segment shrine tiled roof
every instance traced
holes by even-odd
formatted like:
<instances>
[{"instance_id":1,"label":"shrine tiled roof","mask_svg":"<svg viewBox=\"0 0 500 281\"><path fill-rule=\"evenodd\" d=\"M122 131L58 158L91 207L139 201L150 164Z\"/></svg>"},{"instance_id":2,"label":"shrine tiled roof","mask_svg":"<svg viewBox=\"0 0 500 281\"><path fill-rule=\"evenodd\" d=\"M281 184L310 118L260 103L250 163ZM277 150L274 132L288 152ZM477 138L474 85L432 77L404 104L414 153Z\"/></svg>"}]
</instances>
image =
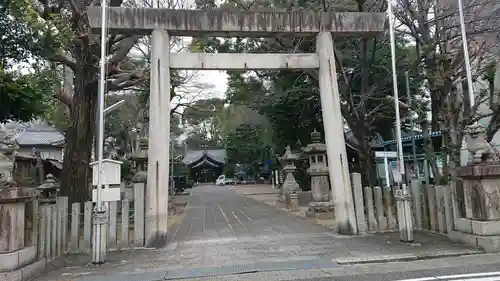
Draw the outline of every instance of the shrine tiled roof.
<instances>
[{"instance_id":1,"label":"shrine tiled roof","mask_svg":"<svg viewBox=\"0 0 500 281\"><path fill-rule=\"evenodd\" d=\"M53 146L62 145L64 141L64 135L51 126L45 125L37 124L31 126L27 128L22 132L17 135L15 139L18 145L22 146L35 145L49 145Z\"/></svg>"},{"instance_id":2,"label":"shrine tiled roof","mask_svg":"<svg viewBox=\"0 0 500 281\"><path fill-rule=\"evenodd\" d=\"M188 150L185 155L182 161L184 164L189 165L193 164L199 161L206 156L209 159L214 160L210 162L212 162L225 163L226 161L227 154L225 149L201 149L197 150Z\"/></svg>"}]
</instances>

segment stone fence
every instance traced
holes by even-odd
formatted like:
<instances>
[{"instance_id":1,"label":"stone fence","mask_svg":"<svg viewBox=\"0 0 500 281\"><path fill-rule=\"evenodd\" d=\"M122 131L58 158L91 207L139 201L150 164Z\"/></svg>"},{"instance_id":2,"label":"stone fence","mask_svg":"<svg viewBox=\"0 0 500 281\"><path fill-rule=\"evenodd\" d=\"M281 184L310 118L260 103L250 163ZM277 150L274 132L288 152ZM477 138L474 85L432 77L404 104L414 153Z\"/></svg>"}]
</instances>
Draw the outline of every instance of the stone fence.
<instances>
[{"instance_id":1,"label":"stone fence","mask_svg":"<svg viewBox=\"0 0 500 281\"><path fill-rule=\"evenodd\" d=\"M38 194L22 194L18 191L14 196L0 196L0 280L24 281L32 278L45 268L48 262L67 253L86 253L92 250L92 216L94 203L90 201L68 205L68 197L63 196L43 197ZM107 203L109 226L107 230L107 250L120 249L144 246L145 183L135 183L133 187L133 200L126 199Z\"/></svg>"},{"instance_id":2,"label":"stone fence","mask_svg":"<svg viewBox=\"0 0 500 281\"><path fill-rule=\"evenodd\" d=\"M399 217L397 212L396 187L361 187L361 174L351 173L355 208L358 229L360 233L394 231L398 230L398 225ZM451 189L447 186L421 185L419 181L412 181L411 186L411 206L413 222L413 228L419 230L427 230L444 234L451 232L453 229L453 213Z\"/></svg>"},{"instance_id":3,"label":"stone fence","mask_svg":"<svg viewBox=\"0 0 500 281\"><path fill-rule=\"evenodd\" d=\"M396 192L399 188L390 186L382 187L378 186L372 187L363 187L361 181L361 175L358 173L351 173L351 180L357 226L360 234L365 233L397 231L399 218L397 204L398 204ZM448 234L453 230L454 224L451 188L448 186L436 185L423 185L417 180L413 180L410 187L411 197L412 224L414 230L429 230L437 233ZM315 206L316 212L330 212L334 210L332 201L325 203L332 203L322 210L316 205L311 191L297 191L297 201L295 205L302 206L308 206L311 213L311 206ZM292 209L293 204L287 203L291 199L281 199L281 201L285 201L285 207ZM308 214L309 217L315 217L314 211L313 214Z\"/></svg>"}]
</instances>

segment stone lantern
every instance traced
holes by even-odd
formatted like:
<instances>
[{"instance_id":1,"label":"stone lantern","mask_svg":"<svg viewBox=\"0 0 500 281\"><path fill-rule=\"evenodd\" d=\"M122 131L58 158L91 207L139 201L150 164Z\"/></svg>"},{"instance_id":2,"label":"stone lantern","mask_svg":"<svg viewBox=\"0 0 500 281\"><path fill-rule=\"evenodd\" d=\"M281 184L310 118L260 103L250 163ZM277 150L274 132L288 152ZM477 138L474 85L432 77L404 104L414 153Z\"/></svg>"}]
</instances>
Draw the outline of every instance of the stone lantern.
<instances>
[{"instance_id":1,"label":"stone lantern","mask_svg":"<svg viewBox=\"0 0 500 281\"><path fill-rule=\"evenodd\" d=\"M55 204L56 200L56 197L59 196L60 188L60 184L57 182L52 174L48 174L44 183L37 187L37 195L39 196L41 204L42 203L51 203Z\"/></svg>"},{"instance_id":2,"label":"stone lantern","mask_svg":"<svg viewBox=\"0 0 500 281\"><path fill-rule=\"evenodd\" d=\"M310 166L307 171L311 178L311 189L313 200L316 202L324 202L329 201L330 197L329 196L329 182L328 180L329 172L327 164L326 149L326 145L323 143L321 143L321 137L320 133L315 130L311 133L311 141L313 142L306 147L302 149L304 153L308 156L309 160Z\"/></svg>"},{"instance_id":3,"label":"stone lantern","mask_svg":"<svg viewBox=\"0 0 500 281\"><path fill-rule=\"evenodd\" d=\"M287 146L284 155L279 159L283 166L283 170L285 173L285 179L282 185L280 194L281 196L281 201L288 202L290 192L296 192L300 189L298 184L295 179L293 174L296 170L295 161L299 159L298 155L292 153L290 146Z\"/></svg>"},{"instance_id":4,"label":"stone lantern","mask_svg":"<svg viewBox=\"0 0 500 281\"><path fill-rule=\"evenodd\" d=\"M311 134L311 144L301 150L309 157L310 166L307 171L311 178L311 191L314 202L309 203L307 215L312 217L316 215L316 212L326 213L333 212L333 202L331 202L331 196L329 180L329 174L326 151L326 145L321 142L321 134L315 130Z\"/></svg>"},{"instance_id":5,"label":"stone lantern","mask_svg":"<svg viewBox=\"0 0 500 281\"><path fill-rule=\"evenodd\" d=\"M135 162L136 172L132 179L132 182L146 182L147 178L147 173L148 151L148 139L146 138L141 138L139 142L139 148L131 159Z\"/></svg>"}]
</instances>

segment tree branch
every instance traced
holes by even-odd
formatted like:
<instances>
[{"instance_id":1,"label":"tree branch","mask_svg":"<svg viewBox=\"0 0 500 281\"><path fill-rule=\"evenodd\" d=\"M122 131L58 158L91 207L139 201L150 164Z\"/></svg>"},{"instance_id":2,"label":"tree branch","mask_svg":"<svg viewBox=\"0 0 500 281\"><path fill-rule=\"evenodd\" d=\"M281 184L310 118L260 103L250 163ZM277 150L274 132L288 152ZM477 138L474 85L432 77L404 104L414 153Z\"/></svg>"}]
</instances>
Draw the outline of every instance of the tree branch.
<instances>
[{"instance_id":1,"label":"tree branch","mask_svg":"<svg viewBox=\"0 0 500 281\"><path fill-rule=\"evenodd\" d=\"M61 52L60 52L47 56L47 59L57 63L60 63L68 67L73 71L77 70L76 69L76 63L74 59L69 57Z\"/></svg>"}]
</instances>

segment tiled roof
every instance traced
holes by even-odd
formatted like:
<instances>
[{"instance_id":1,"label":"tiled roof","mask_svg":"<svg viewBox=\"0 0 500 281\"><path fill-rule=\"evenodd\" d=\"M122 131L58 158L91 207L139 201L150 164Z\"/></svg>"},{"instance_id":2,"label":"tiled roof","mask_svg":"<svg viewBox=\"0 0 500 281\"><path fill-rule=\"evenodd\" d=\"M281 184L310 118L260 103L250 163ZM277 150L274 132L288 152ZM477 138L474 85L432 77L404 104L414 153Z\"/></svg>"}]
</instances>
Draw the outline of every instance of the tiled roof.
<instances>
[{"instance_id":1,"label":"tiled roof","mask_svg":"<svg viewBox=\"0 0 500 281\"><path fill-rule=\"evenodd\" d=\"M16 137L16 141L20 146L27 145L60 145L64 140L64 136L58 131L54 128L47 125L41 124L34 124L28 127L21 133Z\"/></svg>"},{"instance_id":2,"label":"tiled roof","mask_svg":"<svg viewBox=\"0 0 500 281\"><path fill-rule=\"evenodd\" d=\"M185 155L182 161L183 161L184 164L189 165L200 160L206 155L207 157L212 159L220 163L225 163L226 161L227 154L225 149L202 149L198 150L188 150Z\"/></svg>"}]
</instances>

